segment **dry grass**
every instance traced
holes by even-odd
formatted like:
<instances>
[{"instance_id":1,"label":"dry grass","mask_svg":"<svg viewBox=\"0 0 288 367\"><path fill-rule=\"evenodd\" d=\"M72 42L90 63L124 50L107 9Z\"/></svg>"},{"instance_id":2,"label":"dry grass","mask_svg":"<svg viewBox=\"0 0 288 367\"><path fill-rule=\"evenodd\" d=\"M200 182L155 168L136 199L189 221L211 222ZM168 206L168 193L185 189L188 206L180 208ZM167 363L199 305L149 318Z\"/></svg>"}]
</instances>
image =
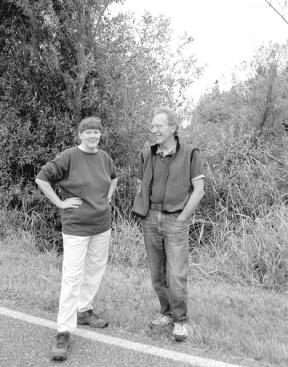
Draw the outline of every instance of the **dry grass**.
<instances>
[{"instance_id":1,"label":"dry grass","mask_svg":"<svg viewBox=\"0 0 288 367\"><path fill-rule=\"evenodd\" d=\"M240 284L246 286L254 286L277 291L286 291L288 278L288 208L284 205L274 208L262 218L253 221L249 218L243 218L235 229L235 223L226 221L214 223L213 236L207 244L201 248L197 248L197 262L200 263L205 273L215 276L219 276L235 284Z\"/></svg>"},{"instance_id":2,"label":"dry grass","mask_svg":"<svg viewBox=\"0 0 288 367\"><path fill-rule=\"evenodd\" d=\"M146 253L141 229L139 225L133 220L129 220L122 216L118 216L117 225L114 220L112 227L112 234L113 240L111 244L110 251L110 255L109 260L111 264L122 264L138 268L142 268L146 266Z\"/></svg>"}]
</instances>

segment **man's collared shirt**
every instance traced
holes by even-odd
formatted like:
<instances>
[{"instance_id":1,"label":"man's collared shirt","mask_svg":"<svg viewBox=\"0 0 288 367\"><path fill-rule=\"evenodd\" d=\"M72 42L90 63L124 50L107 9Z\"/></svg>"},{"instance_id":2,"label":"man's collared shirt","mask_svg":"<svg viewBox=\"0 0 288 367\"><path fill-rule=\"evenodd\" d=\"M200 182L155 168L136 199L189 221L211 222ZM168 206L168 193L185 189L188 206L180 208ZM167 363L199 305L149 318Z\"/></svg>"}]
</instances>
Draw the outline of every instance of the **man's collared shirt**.
<instances>
[{"instance_id":1,"label":"man's collared shirt","mask_svg":"<svg viewBox=\"0 0 288 367\"><path fill-rule=\"evenodd\" d=\"M161 204L164 202L166 186L169 173L169 165L175 154L177 154L176 149L176 143L173 148L169 152L165 154L161 150L159 146L157 147L155 159L154 174L151 193L150 200L152 203ZM191 172L191 181L192 185L197 180L204 178L202 164L199 152L195 151L189 168Z\"/></svg>"},{"instance_id":2,"label":"man's collared shirt","mask_svg":"<svg viewBox=\"0 0 288 367\"><path fill-rule=\"evenodd\" d=\"M176 146L177 148L176 143L169 152L165 154L160 148L160 146L158 145L156 153L157 156L157 154L162 158L164 158L168 156L172 155L176 153Z\"/></svg>"}]
</instances>

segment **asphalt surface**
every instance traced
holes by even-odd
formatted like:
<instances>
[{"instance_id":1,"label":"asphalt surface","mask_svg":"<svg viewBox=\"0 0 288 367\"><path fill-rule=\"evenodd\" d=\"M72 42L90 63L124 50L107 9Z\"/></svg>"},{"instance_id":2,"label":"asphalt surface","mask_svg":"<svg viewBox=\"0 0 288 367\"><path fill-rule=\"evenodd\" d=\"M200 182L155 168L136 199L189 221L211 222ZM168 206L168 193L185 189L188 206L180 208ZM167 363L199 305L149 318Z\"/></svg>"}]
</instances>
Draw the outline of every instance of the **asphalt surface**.
<instances>
[{"instance_id":1,"label":"asphalt surface","mask_svg":"<svg viewBox=\"0 0 288 367\"><path fill-rule=\"evenodd\" d=\"M187 363L177 362L146 354L136 352L118 347L95 342L75 335L71 335L71 345L69 355L67 360L63 362L54 362L50 360L50 350L54 340L55 334L55 330L0 315L0 367L33 367L55 366L57 365L73 367L93 367L97 366L102 367L138 367L147 366L164 367L173 366L182 367L193 366Z\"/></svg>"}]
</instances>

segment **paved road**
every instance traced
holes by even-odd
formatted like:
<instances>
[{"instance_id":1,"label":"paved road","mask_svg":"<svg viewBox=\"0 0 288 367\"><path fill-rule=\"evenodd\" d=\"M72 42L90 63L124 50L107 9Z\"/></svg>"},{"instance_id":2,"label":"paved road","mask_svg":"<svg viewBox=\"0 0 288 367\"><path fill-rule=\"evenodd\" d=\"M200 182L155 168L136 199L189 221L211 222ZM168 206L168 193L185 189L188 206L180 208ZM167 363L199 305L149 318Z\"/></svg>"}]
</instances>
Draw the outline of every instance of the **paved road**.
<instances>
[{"instance_id":1,"label":"paved road","mask_svg":"<svg viewBox=\"0 0 288 367\"><path fill-rule=\"evenodd\" d=\"M0 315L0 367L42 367L59 365L73 367L93 367L91 366L108 367L140 367L144 366L167 367L173 366L182 367L194 367L190 364L168 360L154 356L123 349L118 347L95 342L78 336L73 335L72 340L69 358L67 361L59 363L50 361L50 349L55 333L55 331L42 326L32 324L5 316Z\"/></svg>"}]
</instances>

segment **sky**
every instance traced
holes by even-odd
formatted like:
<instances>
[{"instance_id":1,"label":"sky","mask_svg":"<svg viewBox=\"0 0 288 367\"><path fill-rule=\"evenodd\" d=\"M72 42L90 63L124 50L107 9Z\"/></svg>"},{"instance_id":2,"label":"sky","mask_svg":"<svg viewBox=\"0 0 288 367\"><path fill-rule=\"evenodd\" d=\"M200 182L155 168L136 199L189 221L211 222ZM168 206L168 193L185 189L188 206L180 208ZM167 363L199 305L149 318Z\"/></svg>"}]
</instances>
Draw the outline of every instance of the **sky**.
<instances>
[{"instance_id":1,"label":"sky","mask_svg":"<svg viewBox=\"0 0 288 367\"><path fill-rule=\"evenodd\" d=\"M146 0L125 0L124 9L135 13L136 16L141 16L147 10L156 15L163 14L171 19L171 25L174 33L179 35L185 31L192 35L195 40L193 46L193 51L200 65L205 65L205 69L201 79L194 84L194 93L197 98L215 83L215 79L219 81L220 88L226 89L230 86L231 76L236 66L239 66L242 61L251 60L256 51L263 43L267 44L271 41L283 43L288 39L288 25L266 4L265 0ZM244 78L243 74L238 77Z\"/></svg>"}]
</instances>

